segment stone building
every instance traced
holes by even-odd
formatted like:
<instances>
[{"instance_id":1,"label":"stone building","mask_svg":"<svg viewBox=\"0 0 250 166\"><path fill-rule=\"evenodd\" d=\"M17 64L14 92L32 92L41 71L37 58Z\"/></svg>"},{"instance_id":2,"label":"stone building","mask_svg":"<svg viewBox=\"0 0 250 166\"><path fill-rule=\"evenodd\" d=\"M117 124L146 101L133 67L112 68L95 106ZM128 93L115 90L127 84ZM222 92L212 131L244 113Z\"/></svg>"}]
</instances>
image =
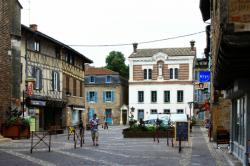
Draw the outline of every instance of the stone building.
<instances>
[{"instance_id":1,"label":"stone building","mask_svg":"<svg viewBox=\"0 0 250 166\"><path fill-rule=\"evenodd\" d=\"M237 0L227 0L229 1L222 0L212 1L200 0L200 7L204 22L205 21L211 18L211 37L209 42L211 42L211 50L210 52L211 56L212 74L213 78L212 83L212 97L211 95L212 102L216 103L218 107L227 107L230 112L230 151L245 165L249 165L249 157L250 123L250 102L249 98L250 94L250 76L249 78L250 67L249 63L250 59L249 53L250 49L250 1L246 0L239 1ZM231 101L229 102L223 101L225 105L221 105L220 98L217 101L219 92L224 90L223 97Z\"/></svg>"},{"instance_id":2,"label":"stone building","mask_svg":"<svg viewBox=\"0 0 250 166\"><path fill-rule=\"evenodd\" d=\"M151 114L174 114L178 113L183 114L187 114L189 117L193 115L192 105L187 104L193 102L193 95L194 91L193 84L193 75L194 63L196 55L196 51L194 45L194 41L191 42L191 47L181 48L170 48L148 49L137 49L135 44L134 47L134 52L129 57L129 64L130 68L129 75L129 106L133 115L136 120L145 119Z\"/></svg>"},{"instance_id":3,"label":"stone building","mask_svg":"<svg viewBox=\"0 0 250 166\"><path fill-rule=\"evenodd\" d=\"M85 91L86 107L88 110L88 115L86 121L92 119L94 113L96 113L101 121L106 121L110 124L117 124L126 123L128 119L127 107L128 101L128 80L122 77L118 73L105 68L99 68L88 66L87 65L85 75L86 75L85 80Z\"/></svg>"},{"instance_id":4,"label":"stone building","mask_svg":"<svg viewBox=\"0 0 250 166\"><path fill-rule=\"evenodd\" d=\"M0 3L0 74L0 105L0 128L5 121L7 117L7 112L11 110L18 109L16 110L21 111L20 91L20 66L21 68L20 61L20 46L21 36L20 11L22 7L18 1L19 0L1 0Z\"/></svg>"},{"instance_id":5,"label":"stone building","mask_svg":"<svg viewBox=\"0 0 250 166\"><path fill-rule=\"evenodd\" d=\"M83 95L84 85L84 63L92 63L92 61L85 57L85 56L66 45L37 30L37 25L33 24L29 27L22 25L22 46L21 53L22 71L21 92L23 95L23 102L25 99L26 109L26 114L35 118L36 122L36 130L45 130L52 127L57 128L62 128L69 125L69 119L71 119L72 111L82 109L84 108L84 99ZM34 83L29 84L29 80L34 80Z\"/></svg>"}]
</instances>

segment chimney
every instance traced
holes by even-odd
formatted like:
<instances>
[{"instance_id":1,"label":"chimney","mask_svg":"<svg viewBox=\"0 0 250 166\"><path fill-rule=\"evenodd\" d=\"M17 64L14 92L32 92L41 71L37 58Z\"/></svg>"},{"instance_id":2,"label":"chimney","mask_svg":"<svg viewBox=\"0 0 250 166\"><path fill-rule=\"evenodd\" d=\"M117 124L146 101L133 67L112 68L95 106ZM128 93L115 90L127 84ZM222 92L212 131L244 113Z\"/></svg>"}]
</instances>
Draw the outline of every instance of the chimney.
<instances>
[{"instance_id":1,"label":"chimney","mask_svg":"<svg viewBox=\"0 0 250 166\"><path fill-rule=\"evenodd\" d=\"M190 41L191 49L193 51L195 51L194 44L195 46L195 41L193 40Z\"/></svg>"},{"instance_id":2,"label":"chimney","mask_svg":"<svg viewBox=\"0 0 250 166\"><path fill-rule=\"evenodd\" d=\"M133 43L133 53L136 53L137 51L137 49L138 43Z\"/></svg>"},{"instance_id":3,"label":"chimney","mask_svg":"<svg viewBox=\"0 0 250 166\"><path fill-rule=\"evenodd\" d=\"M32 31L35 31L33 32L37 31L37 26L38 28L37 24L30 24L30 29L31 27Z\"/></svg>"}]
</instances>

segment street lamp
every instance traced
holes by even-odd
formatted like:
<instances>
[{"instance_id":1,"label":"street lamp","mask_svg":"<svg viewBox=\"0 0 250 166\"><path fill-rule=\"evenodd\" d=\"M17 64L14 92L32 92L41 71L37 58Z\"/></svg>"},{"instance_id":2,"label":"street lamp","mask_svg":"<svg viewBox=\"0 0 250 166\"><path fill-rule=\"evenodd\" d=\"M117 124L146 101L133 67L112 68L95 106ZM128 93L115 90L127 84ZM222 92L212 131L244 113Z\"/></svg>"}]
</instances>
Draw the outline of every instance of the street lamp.
<instances>
[{"instance_id":1,"label":"street lamp","mask_svg":"<svg viewBox=\"0 0 250 166\"><path fill-rule=\"evenodd\" d=\"M189 107L190 111L190 115L189 116L190 122L191 120L191 112L192 106L194 102L188 102Z\"/></svg>"},{"instance_id":2,"label":"street lamp","mask_svg":"<svg viewBox=\"0 0 250 166\"><path fill-rule=\"evenodd\" d=\"M132 105L131 109L131 113L130 111L131 116L131 120L133 120L134 116L133 114L135 109Z\"/></svg>"}]
</instances>

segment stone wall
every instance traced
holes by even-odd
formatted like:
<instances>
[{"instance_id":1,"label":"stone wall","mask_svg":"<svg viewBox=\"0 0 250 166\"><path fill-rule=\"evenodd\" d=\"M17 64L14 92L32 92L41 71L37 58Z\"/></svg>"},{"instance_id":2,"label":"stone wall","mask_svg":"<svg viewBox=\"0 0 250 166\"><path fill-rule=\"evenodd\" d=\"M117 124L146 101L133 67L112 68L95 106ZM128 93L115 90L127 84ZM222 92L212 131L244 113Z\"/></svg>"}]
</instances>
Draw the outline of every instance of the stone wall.
<instances>
[{"instance_id":1,"label":"stone wall","mask_svg":"<svg viewBox=\"0 0 250 166\"><path fill-rule=\"evenodd\" d=\"M0 114L0 126L1 128L1 124L5 121L6 117L6 111L10 109L11 103L11 86L10 82L11 78L11 58L9 54L8 56L8 52L10 53L11 42L10 41L10 19L8 14L9 6L8 0L1 0L0 3L0 54L0 86Z\"/></svg>"}]
</instances>

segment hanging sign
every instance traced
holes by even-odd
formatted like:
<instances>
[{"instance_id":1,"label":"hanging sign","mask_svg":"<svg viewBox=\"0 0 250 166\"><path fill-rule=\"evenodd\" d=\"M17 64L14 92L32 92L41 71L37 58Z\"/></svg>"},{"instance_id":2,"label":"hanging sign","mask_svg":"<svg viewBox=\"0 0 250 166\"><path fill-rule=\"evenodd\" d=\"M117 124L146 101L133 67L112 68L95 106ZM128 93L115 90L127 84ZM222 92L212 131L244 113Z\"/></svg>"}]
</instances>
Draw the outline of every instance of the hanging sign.
<instances>
[{"instance_id":1,"label":"hanging sign","mask_svg":"<svg viewBox=\"0 0 250 166\"><path fill-rule=\"evenodd\" d=\"M199 74L199 81L202 82L210 82L210 71L200 71Z\"/></svg>"}]
</instances>

